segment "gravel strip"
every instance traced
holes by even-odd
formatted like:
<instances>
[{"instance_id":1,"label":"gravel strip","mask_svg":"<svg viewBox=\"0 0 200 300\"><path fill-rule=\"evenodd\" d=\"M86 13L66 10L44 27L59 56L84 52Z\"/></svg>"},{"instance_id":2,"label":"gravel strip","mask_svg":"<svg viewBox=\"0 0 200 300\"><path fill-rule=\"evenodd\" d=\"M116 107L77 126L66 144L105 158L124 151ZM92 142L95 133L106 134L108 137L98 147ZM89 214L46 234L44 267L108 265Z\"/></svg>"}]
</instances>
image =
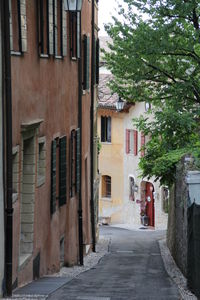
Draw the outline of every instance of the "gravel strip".
<instances>
[{"instance_id":1,"label":"gravel strip","mask_svg":"<svg viewBox=\"0 0 200 300\"><path fill-rule=\"evenodd\" d=\"M65 277L65 276L74 278L75 277L79 275L79 274L88 270L95 266L104 255L108 253L108 249L110 241L110 238L109 238L102 236L101 236L96 246L96 252L92 252L86 256L84 258L84 266L63 267L62 266L61 270L57 273L49 276Z\"/></svg>"},{"instance_id":2,"label":"gravel strip","mask_svg":"<svg viewBox=\"0 0 200 300\"><path fill-rule=\"evenodd\" d=\"M180 270L177 266L166 244L166 240L164 239L162 240L160 240L159 243L161 254L164 264L166 270L168 274L178 287L181 298L181 300L197 300L197 298L187 287L187 281Z\"/></svg>"}]
</instances>

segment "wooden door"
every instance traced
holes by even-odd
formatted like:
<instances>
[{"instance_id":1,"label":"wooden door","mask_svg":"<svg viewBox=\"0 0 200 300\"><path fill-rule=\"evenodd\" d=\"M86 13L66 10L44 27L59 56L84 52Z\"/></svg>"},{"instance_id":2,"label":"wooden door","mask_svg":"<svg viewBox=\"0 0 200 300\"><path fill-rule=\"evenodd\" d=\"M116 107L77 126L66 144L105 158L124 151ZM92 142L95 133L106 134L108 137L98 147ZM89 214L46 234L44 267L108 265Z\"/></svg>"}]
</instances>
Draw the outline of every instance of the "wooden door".
<instances>
[{"instance_id":1,"label":"wooden door","mask_svg":"<svg viewBox=\"0 0 200 300\"><path fill-rule=\"evenodd\" d=\"M153 193L154 189L153 185L149 182L147 182L146 185L146 199L145 199L147 204L146 209L147 216L149 217L149 225L154 227L155 224L154 219L154 202Z\"/></svg>"}]
</instances>

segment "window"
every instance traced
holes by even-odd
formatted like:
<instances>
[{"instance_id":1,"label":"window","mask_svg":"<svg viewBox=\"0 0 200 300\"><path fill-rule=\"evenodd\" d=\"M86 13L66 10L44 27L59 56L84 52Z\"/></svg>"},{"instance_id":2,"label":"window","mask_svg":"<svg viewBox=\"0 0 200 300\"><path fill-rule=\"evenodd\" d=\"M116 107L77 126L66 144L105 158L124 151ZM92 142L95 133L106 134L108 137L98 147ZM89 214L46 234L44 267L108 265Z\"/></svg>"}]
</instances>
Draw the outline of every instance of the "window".
<instances>
[{"instance_id":1,"label":"window","mask_svg":"<svg viewBox=\"0 0 200 300\"><path fill-rule=\"evenodd\" d=\"M10 40L11 50L13 53L17 53L26 52L27 50L27 34L26 13L26 0L9 0L10 20Z\"/></svg>"},{"instance_id":2,"label":"window","mask_svg":"<svg viewBox=\"0 0 200 300\"><path fill-rule=\"evenodd\" d=\"M56 57L61 57L66 56L67 35L66 30L66 13L64 9L64 5L63 0L37 0L38 20L38 32L39 54L42 56L54 55Z\"/></svg>"},{"instance_id":3,"label":"window","mask_svg":"<svg viewBox=\"0 0 200 300\"><path fill-rule=\"evenodd\" d=\"M12 171L13 189L12 194L13 202L14 202L18 199L19 185L19 146L17 146L13 148L12 153Z\"/></svg>"},{"instance_id":4,"label":"window","mask_svg":"<svg viewBox=\"0 0 200 300\"><path fill-rule=\"evenodd\" d=\"M134 179L133 177L129 177L129 200L134 201L135 200L134 197L134 190L135 186Z\"/></svg>"},{"instance_id":5,"label":"window","mask_svg":"<svg viewBox=\"0 0 200 300\"><path fill-rule=\"evenodd\" d=\"M66 204L66 200L67 194L66 192L67 188L66 180L67 182L67 161L66 146L67 140L66 136L62 136L64 137L54 139L52 142L51 151L51 197L50 210L52 215L56 210L56 204L58 198L59 200L59 206Z\"/></svg>"},{"instance_id":6,"label":"window","mask_svg":"<svg viewBox=\"0 0 200 300\"><path fill-rule=\"evenodd\" d=\"M73 197L75 195L76 183L76 131L74 130L71 131L70 144L70 197Z\"/></svg>"},{"instance_id":7,"label":"window","mask_svg":"<svg viewBox=\"0 0 200 300\"><path fill-rule=\"evenodd\" d=\"M99 43L99 39L96 39L95 42L96 51L95 52L96 57L95 58L95 74L96 84L99 84L99 49L100 45Z\"/></svg>"},{"instance_id":8,"label":"window","mask_svg":"<svg viewBox=\"0 0 200 300\"><path fill-rule=\"evenodd\" d=\"M78 12L69 12L69 22L70 40L70 50L71 58L74 59L79 58L80 56L80 13Z\"/></svg>"},{"instance_id":9,"label":"window","mask_svg":"<svg viewBox=\"0 0 200 300\"><path fill-rule=\"evenodd\" d=\"M111 117L102 116L101 119L101 142L107 142L111 143Z\"/></svg>"},{"instance_id":10,"label":"window","mask_svg":"<svg viewBox=\"0 0 200 300\"><path fill-rule=\"evenodd\" d=\"M90 68L89 70L90 64L90 38L86 35L84 35L84 41L83 39L84 47L84 53L83 58L84 56L83 63L83 90L89 90L90 85L89 78L89 74Z\"/></svg>"},{"instance_id":11,"label":"window","mask_svg":"<svg viewBox=\"0 0 200 300\"><path fill-rule=\"evenodd\" d=\"M145 145L145 136L144 132L141 132L141 156L142 158L145 154L145 147L144 149Z\"/></svg>"},{"instance_id":12,"label":"window","mask_svg":"<svg viewBox=\"0 0 200 300\"><path fill-rule=\"evenodd\" d=\"M126 153L129 154L134 154L136 157L138 153L138 132L136 130L132 130L126 129Z\"/></svg>"},{"instance_id":13,"label":"window","mask_svg":"<svg viewBox=\"0 0 200 300\"><path fill-rule=\"evenodd\" d=\"M66 13L64 9L64 1L62 0L53 0L53 2L54 10L53 8L54 14L53 18L54 28L54 55L57 57L61 57L66 56L67 35L66 30Z\"/></svg>"},{"instance_id":14,"label":"window","mask_svg":"<svg viewBox=\"0 0 200 300\"><path fill-rule=\"evenodd\" d=\"M39 0L37 1L38 9L38 27L39 49L39 54L49 54L49 1L47 0Z\"/></svg>"},{"instance_id":15,"label":"window","mask_svg":"<svg viewBox=\"0 0 200 300\"><path fill-rule=\"evenodd\" d=\"M102 197L105 198L111 198L111 177L106 175L105 175L103 176L102 177Z\"/></svg>"},{"instance_id":16,"label":"window","mask_svg":"<svg viewBox=\"0 0 200 300\"><path fill-rule=\"evenodd\" d=\"M37 184L38 186L42 185L45 181L46 163L46 144L45 137L40 137L42 138L38 138L38 155L37 172Z\"/></svg>"}]
</instances>

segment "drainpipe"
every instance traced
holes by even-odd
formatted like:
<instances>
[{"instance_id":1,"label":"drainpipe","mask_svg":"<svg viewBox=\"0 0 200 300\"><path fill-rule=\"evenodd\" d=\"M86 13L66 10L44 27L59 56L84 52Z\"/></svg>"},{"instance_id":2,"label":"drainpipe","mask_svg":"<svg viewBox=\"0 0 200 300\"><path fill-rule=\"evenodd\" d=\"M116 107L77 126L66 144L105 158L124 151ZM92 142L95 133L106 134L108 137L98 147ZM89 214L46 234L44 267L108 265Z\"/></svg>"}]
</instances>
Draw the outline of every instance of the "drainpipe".
<instances>
[{"instance_id":1,"label":"drainpipe","mask_svg":"<svg viewBox=\"0 0 200 300\"><path fill-rule=\"evenodd\" d=\"M10 45L9 10L9 0L2 0L1 3L2 31L3 49L4 65L3 70L4 68L4 76L3 80L4 84L4 107L3 109L5 117L4 118L4 146L4 158L5 164L4 169L5 179L4 183L5 199L5 249L5 275L6 295L11 297L12 293L12 245L13 233L12 220L13 216L12 197L12 109L11 86L11 68Z\"/></svg>"},{"instance_id":2,"label":"drainpipe","mask_svg":"<svg viewBox=\"0 0 200 300\"><path fill-rule=\"evenodd\" d=\"M80 57L78 60L78 109L78 126L80 129L80 179L79 198L78 218L79 238L79 261L80 265L83 265L83 229L82 210L82 36L81 11L80 13Z\"/></svg>"},{"instance_id":3,"label":"drainpipe","mask_svg":"<svg viewBox=\"0 0 200 300\"><path fill-rule=\"evenodd\" d=\"M91 65L91 98L90 119L90 142L91 168L90 172L91 180L91 198L90 202L91 212L91 219L92 239L92 249L94 253L96 250L96 234L95 217L94 196L94 88L95 80L94 75L95 77L95 71L94 67L95 61L94 62L95 56L95 41L94 20L94 8L95 4L94 0L92 0L92 44Z\"/></svg>"}]
</instances>

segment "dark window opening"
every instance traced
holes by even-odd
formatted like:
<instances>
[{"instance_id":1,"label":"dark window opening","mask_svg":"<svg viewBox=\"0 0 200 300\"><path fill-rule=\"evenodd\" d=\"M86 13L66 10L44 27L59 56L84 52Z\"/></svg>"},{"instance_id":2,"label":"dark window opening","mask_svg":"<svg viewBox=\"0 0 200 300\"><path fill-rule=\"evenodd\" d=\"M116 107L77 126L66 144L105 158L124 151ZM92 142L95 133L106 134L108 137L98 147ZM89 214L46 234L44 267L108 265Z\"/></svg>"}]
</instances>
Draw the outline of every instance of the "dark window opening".
<instances>
[{"instance_id":1,"label":"dark window opening","mask_svg":"<svg viewBox=\"0 0 200 300\"><path fill-rule=\"evenodd\" d=\"M75 195L76 189L76 131L74 130L71 131L70 144L70 197L73 197Z\"/></svg>"},{"instance_id":2,"label":"dark window opening","mask_svg":"<svg viewBox=\"0 0 200 300\"><path fill-rule=\"evenodd\" d=\"M63 56L63 26L66 26L66 16L63 14L66 14L64 10L63 12L63 0L54 0L53 4L54 8L53 10L54 12L53 20L54 22L54 52L55 56Z\"/></svg>"},{"instance_id":3,"label":"dark window opening","mask_svg":"<svg viewBox=\"0 0 200 300\"><path fill-rule=\"evenodd\" d=\"M77 12L70 12L69 15L69 24L70 42L70 50L71 58L74 59L79 58L80 56L80 14Z\"/></svg>"},{"instance_id":4,"label":"dark window opening","mask_svg":"<svg viewBox=\"0 0 200 300\"><path fill-rule=\"evenodd\" d=\"M16 52L20 52L22 51L21 34L21 11L20 0L11 0L11 11L10 9L11 17L10 15L11 19L12 29L11 27L12 33L12 45L11 50L15 51Z\"/></svg>"},{"instance_id":5,"label":"dark window opening","mask_svg":"<svg viewBox=\"0 0 200 300\"><path fill-rule=\"evenodd\" d=\"M111 142L111 117L103 117L102 115L101 120L101 142Z\"/></svg>"},{"instance_id":6,"label":"dark window opening","mask_svg":"<svg viewBox=\"0 0 200 300\"><path fill-rule=\"evenodd\" d=\"M90 40L89 36L85 35L84 34L83 43L83 90L89 90L90 86L89 78L90 66Z\"/></svg>"},{"instance_id":7,"label":"dark window opening","mask_svg":"<svg viewBox=\"0 0 200 300\"><path fill-rule=\"evenodd\" d=\"M39 54L49 54L49 0L38 0L38 29L39 47Z\"/></svg>"},{"instance_id":8,"label":"dark window opening","mask_svg":"<svg viewBox=\"0 0 200 300\"><path fill-rule=\"evenodd\" d=\"M102 177L102 197L109 198L111 198L111 177L106 175L105 175L103 176Z\"/></svg>"}]
</instances>

